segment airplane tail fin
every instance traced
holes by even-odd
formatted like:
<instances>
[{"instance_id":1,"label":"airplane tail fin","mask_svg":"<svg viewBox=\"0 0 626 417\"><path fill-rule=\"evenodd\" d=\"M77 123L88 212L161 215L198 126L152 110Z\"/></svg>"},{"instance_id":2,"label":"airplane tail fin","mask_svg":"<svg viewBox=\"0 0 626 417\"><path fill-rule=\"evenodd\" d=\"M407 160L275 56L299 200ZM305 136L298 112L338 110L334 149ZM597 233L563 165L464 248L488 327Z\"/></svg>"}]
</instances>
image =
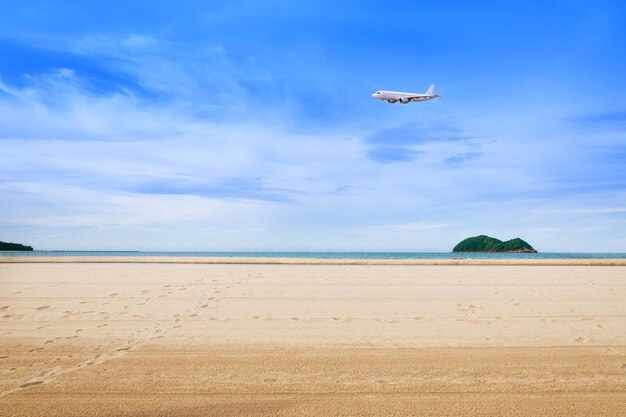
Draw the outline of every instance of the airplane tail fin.
<instances>
[{"instance_id":1,"label":"airplane tail fin","mask_svg":"<svg viewBox=\"0 0 626 417\"><path fill-rule=\"evenodd\" d=\"M431 84L427 91L426 90L425 95L432 96L434 95L434 91L435 85L433 84Z\"/></svg>"}]
</instances>

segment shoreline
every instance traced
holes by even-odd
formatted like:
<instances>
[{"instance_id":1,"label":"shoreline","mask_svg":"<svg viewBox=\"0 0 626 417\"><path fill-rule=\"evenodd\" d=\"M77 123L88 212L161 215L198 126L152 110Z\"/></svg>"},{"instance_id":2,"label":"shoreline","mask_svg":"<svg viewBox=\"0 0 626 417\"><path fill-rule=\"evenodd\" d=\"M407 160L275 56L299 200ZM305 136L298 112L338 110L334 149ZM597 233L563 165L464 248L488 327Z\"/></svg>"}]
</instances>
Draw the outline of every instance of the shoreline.
<instances>
[{"instance_id":1,"label":"shoreline","mask_svg":"<svg viewBox=\"0 0 626 417\"><path fill-rule=\"evenodd\" d=\"M61 264L75 263L88 264L108 263L131 264L192 264L215 265L378 265L391 266L395 265L408 266L426 266L430 265L441 266L470 266L474 265L479 266L626 266L626 259L486 259L472 259L468 258L458 259L362 259L294 258L282 257L278 258L266 257L229 257L153 256L140 257L118 256L70 256L38 257L20 256L10 257L0 257L0 264L56 263Z\"/></svg>"}]
</instances>

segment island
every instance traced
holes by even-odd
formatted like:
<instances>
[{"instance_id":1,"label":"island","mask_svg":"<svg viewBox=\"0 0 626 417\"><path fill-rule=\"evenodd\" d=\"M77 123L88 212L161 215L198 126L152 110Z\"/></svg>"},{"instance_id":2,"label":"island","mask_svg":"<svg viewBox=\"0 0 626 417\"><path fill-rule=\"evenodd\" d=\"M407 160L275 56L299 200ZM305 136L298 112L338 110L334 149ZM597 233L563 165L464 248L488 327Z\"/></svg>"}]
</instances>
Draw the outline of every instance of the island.
<instances>
[{"instance_id":1,"label":"island","mask_svg":"<svg viewBox=\"0 0 626 417\"><path fill-rule=\"evenodd\" d=\"M33 251L32 247L16 243L4 242L0 241L0 251Z\"/></svg>"},{"instance_id":2,"label":"island","mask_svg":"<svg viewBox=\"0 0 626 417\"><path fill-rule=\"evenodd\" d=\"M466 238L453 248L453 252L491 252L538 253L535 249L525 241L519 238L512 239L504 242L498 239L484 235Z\"/></svg>"}]
</instances>

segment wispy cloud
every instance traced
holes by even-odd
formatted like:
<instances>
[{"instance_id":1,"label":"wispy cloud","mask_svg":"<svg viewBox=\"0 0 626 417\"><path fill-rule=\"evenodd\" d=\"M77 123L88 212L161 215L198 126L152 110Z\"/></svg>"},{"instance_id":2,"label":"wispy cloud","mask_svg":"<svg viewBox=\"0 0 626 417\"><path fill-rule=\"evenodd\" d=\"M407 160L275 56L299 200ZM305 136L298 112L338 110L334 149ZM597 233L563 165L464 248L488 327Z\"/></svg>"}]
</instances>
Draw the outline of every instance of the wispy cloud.
<instances>
[{"instance_id":1,"label":"wispy cloud","mask_svg":"<svg viewBox=\"0 0 626 417\"><path fill-rule=\"evenodd\" d=\"M430 142L453 141L460 141L474 139L472 136L466 135L460 128L449 126L434 125L429 127L410 125L384 129L377 131L373 134L366 137L364 141L368 144L378 146L391 146L416 145Z\"/></svg>"},{"instance_id":2,"label":"wispy cloud","mask_svg":"<svg viewBox=\"0 0 626 417\"><path fill-rule=\"evenodd\" d=\"M209 181L205 178L152 178L138 181L134 184L125 184L128 191L151 194L166 195L189 195L204 196L214 198L245 199L264 201L275 201L286 202L291 201L293 196L304 193L303 191L269 186L265 185L262 178L249 179L243 178L214 178Z\"/></svg>"},{"instance_id":3,"label":"wispy cloud","mask_svg":"<svg viewBox=\"0 0 626 417\"><path fill-rule=\"evenodd\" d=\"M400 127L381 129L364 138L364 142L368 147L366 153L371 160L385 164L412 161L428 151L432 152L432 148L424 145L443 143L460 143L464 146L473 144L476 138L465 134L462 130L456 127L439 124L434 124L429 127L408 124ZM446 163L452 157L446 157Z\"/></svg>"},{"instance_id":4,"label":"wispy cloud","mask_svg":"<svg viewBox=\"0 0 626 417\"><path fill-rule=\"evenodd\" d=\"M457 166L469 163L475 160L481 156L481 152L471 151L452 156L445 159L445 164L452 166Z\"/></svg>"},{"instance_id":5,"label":"wispy cloud","mask_svg":"<svg viewBox=\"0 0 626 417\"><path fill-rule=\"evenodd\" d=\"M413 149L398 147L376 147L368 150L367 155L370 159L384 164L396 162L406 162L414 160L421 152Z\"/></svg>"},{"instance_id":6,"label":"wispy cloud","mask_svg":"<svg viewBox=\"0 0 626 417\"><path fill-rule=\"evenodd\" d=\"M608 112L591 114L586 116L580 116L575 118L575 120L582 122L612 123L626 123L626 111L610 111Z\"/></svg>"}]
</instances>

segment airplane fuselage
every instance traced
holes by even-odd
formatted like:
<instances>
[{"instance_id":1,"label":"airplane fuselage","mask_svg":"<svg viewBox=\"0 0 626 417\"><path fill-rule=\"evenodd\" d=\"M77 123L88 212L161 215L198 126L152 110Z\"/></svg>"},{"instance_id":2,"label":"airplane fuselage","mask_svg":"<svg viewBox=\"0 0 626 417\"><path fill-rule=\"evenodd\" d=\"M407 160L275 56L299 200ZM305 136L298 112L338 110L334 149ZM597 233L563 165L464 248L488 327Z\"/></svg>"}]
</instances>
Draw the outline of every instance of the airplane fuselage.
<instances>
[{"instance_id":1,"label":"airplane fuselage","mask_svg":"<svg viewBox=\"0 0 626 417\"><path fill-rule=\"evenodd\" d=\"M434 93L434 86L431 86L427 92L425 93L400 92L396 91L380 90L371 95L371 97L379 100L386 101L390 103L394 103L399 102L405 104L411 102L418 102L430 100L439 97L439 95Z\"/></svg>"}]
</instances>

